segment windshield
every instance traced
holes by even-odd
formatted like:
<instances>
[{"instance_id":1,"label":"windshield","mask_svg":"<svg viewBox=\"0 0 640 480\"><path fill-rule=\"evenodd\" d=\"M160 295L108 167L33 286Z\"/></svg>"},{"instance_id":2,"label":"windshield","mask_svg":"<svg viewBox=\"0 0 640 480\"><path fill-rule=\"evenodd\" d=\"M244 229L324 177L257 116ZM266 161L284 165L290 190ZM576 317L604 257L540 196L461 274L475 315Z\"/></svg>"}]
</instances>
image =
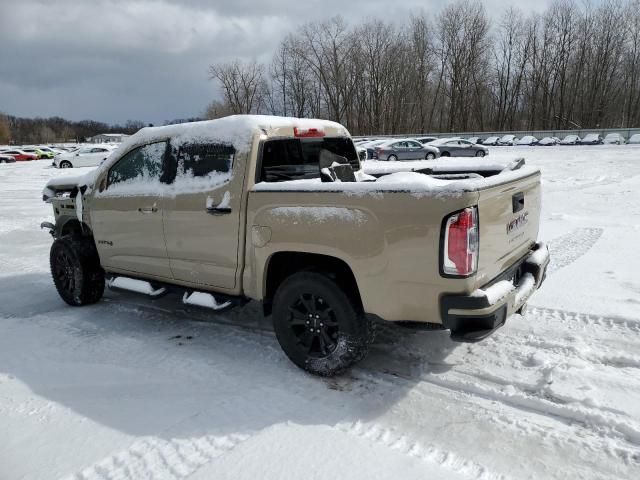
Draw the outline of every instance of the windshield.
<instances>
[{"instance_id":1,"label":"windshield","mask_svg":"<svg viewBox=\"0 0 640 480\"><path fill-rule=\"evenodd\" d=\"M261 173L261 181L273 182L304 178L314 178L319 177L319 167L320 159L330 164L334 162L351 164L354 170L358 170L360 166L356 151L350 138L337 137L335 138L298 138L269 140L264 143L262 156Z\"/></svg>"}]
</instances>

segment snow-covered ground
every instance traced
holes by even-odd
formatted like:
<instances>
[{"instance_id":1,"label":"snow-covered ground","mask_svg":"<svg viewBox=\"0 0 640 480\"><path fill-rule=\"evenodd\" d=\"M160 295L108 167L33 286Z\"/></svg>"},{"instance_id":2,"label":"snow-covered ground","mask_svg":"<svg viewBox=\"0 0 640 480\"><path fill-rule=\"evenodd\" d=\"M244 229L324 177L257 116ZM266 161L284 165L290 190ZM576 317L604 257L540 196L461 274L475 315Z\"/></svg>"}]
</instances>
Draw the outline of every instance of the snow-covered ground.
<instances>
[{"instance_id":1,"label":"snow-covered ground","mask_svg":"<svg viewBox=\"0 0 640 480\"><path fill-rule=\"evenodd\" d=\"M48 270L49 235L37 227L51 216L50 207L39 200L46 179L69 172L47 168L49 161L0 165L0 479L309 479L640 478L640 147L597 147L491 148L490 162L524 155L529 163L543 168L543 223L540 237L550 243L553 257L548 280L532 300L526 316L513 316L505 327L484 342L472 345L451 343L446 332L415 332L385 326L367 360L344 378L321 379L305 375L286 359L256 305L219 315L181 304L180 298L149 299L145 297L108 291L103 302L88 308L69 308L56 294Z\"/></svg>"}]
</instances>

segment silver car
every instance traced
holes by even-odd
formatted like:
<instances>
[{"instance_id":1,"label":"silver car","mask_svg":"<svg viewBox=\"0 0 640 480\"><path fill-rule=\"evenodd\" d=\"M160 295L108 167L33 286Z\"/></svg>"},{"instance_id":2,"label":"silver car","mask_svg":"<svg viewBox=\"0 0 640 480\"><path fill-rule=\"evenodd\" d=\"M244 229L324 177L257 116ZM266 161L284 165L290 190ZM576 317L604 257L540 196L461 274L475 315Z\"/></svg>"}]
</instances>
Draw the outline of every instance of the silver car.
<instances>
[{"instance_id":1,"label":"silver car","mask_svg":"<svg viewBox=\"0 0 640 480\"><path fill-rule=\"evenodd\" d=\"M448 139L440 139L429 144L436 147L440 150L441 156L454 157L466 156L483 157L489 154L489 149L483 145L475 144L467 140L456 138L452 138Z\"/></svg>"},{"instance_id":2,"label":"silver car","mask_svg":"<svg viewBox=\"0 0 640 480\"><path fill-rule=\"evenodd\" d=\"M412 139L392 139L375 147L375 157L379 160L397 161L398 160L421 160L425 159L430 160L440 157L440 153L439 149L431 145L422 145L419 141Z\"/></svg>"}]
</instances>

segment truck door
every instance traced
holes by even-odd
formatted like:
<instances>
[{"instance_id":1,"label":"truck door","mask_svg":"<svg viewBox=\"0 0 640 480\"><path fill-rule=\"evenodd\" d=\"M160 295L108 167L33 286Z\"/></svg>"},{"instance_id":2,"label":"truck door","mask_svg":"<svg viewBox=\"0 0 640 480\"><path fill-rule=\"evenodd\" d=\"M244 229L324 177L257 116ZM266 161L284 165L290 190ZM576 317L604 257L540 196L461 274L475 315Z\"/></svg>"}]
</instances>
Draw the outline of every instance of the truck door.
<instances>
[{"instance_id":1,"label":"truck door","mask_svg":"<svg viewBox=\"0 0 640 480\"><path fill-rule=\"evenodd\" d=\"M98 189L89 206L93 232L101 262L107 269L111 269L171 279L171 272L164 239L162 218L163 214L163 190L167 187L160 182L167 148L167 141L162 141L136 148L124 155L109 170L106 176L99 181Z\"/></svg>"},{"instance_id":2,"label":"truck door","mask_svg":"<svg viewBox=\"0 0 640 480\"><path fill-rule=\"evenodd\" d=\"M242 196L245 170L245 164L239 161L232 145L218 143L180 145L170 148L176 165L175 179L172 186L174 193L166 199L166 209L164 215L164 228L167 248L172 273L175 279L193 284L217 287L231 292L240 286L237 281L240 249Z\"/></svg>"}]
</instances>

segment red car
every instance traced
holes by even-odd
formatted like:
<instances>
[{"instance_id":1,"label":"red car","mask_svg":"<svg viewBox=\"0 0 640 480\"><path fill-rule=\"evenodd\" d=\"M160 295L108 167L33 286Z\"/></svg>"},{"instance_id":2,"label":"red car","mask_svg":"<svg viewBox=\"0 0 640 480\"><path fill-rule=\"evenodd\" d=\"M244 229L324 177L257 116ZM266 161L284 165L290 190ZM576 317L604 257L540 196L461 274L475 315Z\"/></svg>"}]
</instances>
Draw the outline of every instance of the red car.
<instances>
[{"instance_id":1,"label":"red car","mask_svg":"<svg viewBox=\"0 0 640 480\"><path fill-rule=\"evenodd\" d=\"M16 161L26 161L37 160L38 156L33 154L27 153L21 150L15 149L13 150L8 150L0 152L4 155L8 155L14 157Z\"/></svg>"}]
</instances>

